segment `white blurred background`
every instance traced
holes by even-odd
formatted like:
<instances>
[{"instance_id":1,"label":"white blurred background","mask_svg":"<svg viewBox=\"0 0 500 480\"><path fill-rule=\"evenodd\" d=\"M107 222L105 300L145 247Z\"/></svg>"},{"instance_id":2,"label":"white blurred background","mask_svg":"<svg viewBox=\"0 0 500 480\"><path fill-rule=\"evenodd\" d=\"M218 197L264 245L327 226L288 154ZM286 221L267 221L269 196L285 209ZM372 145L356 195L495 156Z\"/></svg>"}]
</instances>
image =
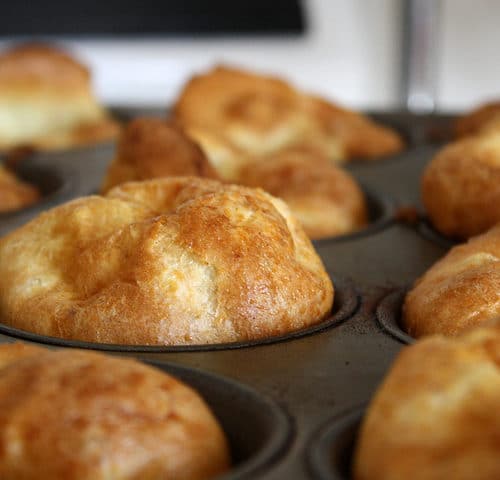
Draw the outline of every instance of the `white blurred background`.
<instances>
[{"instance_id":1,"label":"white blurred background","mask_svg":"<svg viewBox=\"0 0 500 480\"><path fill-rule=\"evenodd\" d=\"M358 108L375 109L394 109L400 105L402 3L398 0L305 0L304 4L310 27L304 36L244 38L227 37L195 39L183 38L166 38L103 40L62 38L62 43L71 47L80 58L92 68L97 93L106 103L124 105L163 106L172 101L183 82L195 72L221 62L238 65L285 76L298 86ZM486 99L500 97L500 63L498 59L500 2L493 0L434 0L440 3L439 35L435 45L438 61L436 84L437 109L447 111L468 108ZM3 39L0 44L6 44L9 39Z\"/></svg>"}]
</instances>

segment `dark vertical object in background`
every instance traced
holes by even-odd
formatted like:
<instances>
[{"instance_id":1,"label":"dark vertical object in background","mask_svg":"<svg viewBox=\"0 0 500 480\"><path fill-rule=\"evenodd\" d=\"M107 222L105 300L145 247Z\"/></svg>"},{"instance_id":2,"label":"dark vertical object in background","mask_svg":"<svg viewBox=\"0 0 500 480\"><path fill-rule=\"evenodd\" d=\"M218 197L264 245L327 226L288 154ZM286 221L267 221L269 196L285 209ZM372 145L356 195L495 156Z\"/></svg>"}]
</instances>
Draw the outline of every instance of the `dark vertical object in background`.
<instances>
[{"instance_id":1,"label":"dark vertical object in background","mask_svg":"<svg viewBox=\"0 0 500 480\"><path fill-rule=\"evenodd\" d=\"M40 1L16 0L2 3L0 18L0 35L95 35L99 36L116 35L189 35L258 34L300 34L306 30L301 0L251 0L247 1L229 0L86 0L71 3L66 0Z\"/></svg>"}]
</instances>

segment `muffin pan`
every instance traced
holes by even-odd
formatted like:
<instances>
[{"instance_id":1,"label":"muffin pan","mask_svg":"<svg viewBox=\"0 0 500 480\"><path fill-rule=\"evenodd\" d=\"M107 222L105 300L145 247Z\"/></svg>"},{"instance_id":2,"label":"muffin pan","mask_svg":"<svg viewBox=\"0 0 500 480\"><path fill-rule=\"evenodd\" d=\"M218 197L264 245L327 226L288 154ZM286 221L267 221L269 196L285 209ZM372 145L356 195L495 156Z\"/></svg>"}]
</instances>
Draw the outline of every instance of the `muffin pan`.
<instances>
[{"instance_id":1,"label":"muffin pan","mask_svg":"<svg viewBox=\"0 0 500 480\"><path fill-rule=\"evenodd\" d=\"M354 448L361 423L364 411L363 409L356 409L332 420L325 425L311 443L308 449L308 460L310 469L314 477L320 480L348 480L351 476Z\"/></svg>"},{"instance_id":2,"label":"muffin pan","mask_svg":"<svg viewBox=\"0 0 500 480\"><path fill-rule=\"evenodd\" d=\"M449 135L450 116L421 116L404 113L376 113L377 120L397 128L409 141L409 148L400 154L377 160L353 162L345 166L365 188L371 211L372 225L354 234L313 242L337 288L337 302L331 322L308 331L269 341L235 345L166 348L150 347L129 348L103 347L120 355L135 356L147 361L175 363L180 377L191 368L202 369L207 375L203 388L208 388L216 401L220 397L222 414L230 414L242 436L250 438L264 425L258 411L243 408L241 403L228 401L225 392L209 387L212 381L209 372L232 379L257 391L256 397L273 399L289 417L287 440L248 477L259 479L348 479L350 457L356 429L362 414L356 408L367 404L400 349L412 339L397 326L405 288L448 251L453 242L445 242L436 235L425 234L424 216L416 214L411 222L401 211L423 212L418 196L421 171ZM0 220L0 234L6 233L47 207L73 197L97 192L104 173L114 153L111 144L53 154L37 154L27 160L23 168L45 167L63 180L62 191L35 207ZM55 344L53 340L3 328L0 334L0 342L10 342L20 337L28 341ZM132 117L138 112L122 108L118 113L121 118ZM237 468L227 475L228 479L242 478ZM95 347L70 341L71 346ZM283 428L270 422L269 428L273 430ZM147 113L163 114L162 110ZM224 425L228 432L232 427Z\"/></svg>"},{"instance_id":3,"label":"muffin pan","mask_svg":"<svg viewBox=\"0 0 500 480\"><path fill-rule=\"evenodd\" d=\"M390 293L381 300L376 310L376 318L381 328L386 332L398 340L405 344L412 344L415 340L410 334L405 331L402 321L402 309L405 297L408 290L406 289L399 289Z\"/></svg>"}]
</instances>

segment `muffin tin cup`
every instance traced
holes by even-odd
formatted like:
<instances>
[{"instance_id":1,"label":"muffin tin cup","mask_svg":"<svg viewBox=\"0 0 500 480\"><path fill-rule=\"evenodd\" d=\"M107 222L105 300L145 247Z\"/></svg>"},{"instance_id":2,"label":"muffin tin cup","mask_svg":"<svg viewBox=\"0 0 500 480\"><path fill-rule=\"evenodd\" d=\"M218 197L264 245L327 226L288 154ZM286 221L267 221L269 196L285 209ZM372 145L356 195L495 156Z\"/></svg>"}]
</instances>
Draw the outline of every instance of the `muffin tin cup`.
<instances>
[{"instance_id":1,"label":"muffin tin cup","mask_svg":"<svg viewBox=\"0 0 500 480\"><path fill-rule=\"evenodd\" d=\"M220 376L173 364L148 361L146 363L171 375L190 386L202 396L216 417L225 433L230 447L232 460L232 467L230 471L218 479L230 480L251 479L260 472L267 469L285 453L293 437L293 426L289 417L284 410L269 398L242 384ZM252 421L248 422L249 417Z\"/></svg>"},{"instance_id":2,"label":"muffin tin cup","mask_svg":"<svg viewBox=\"0 0 500 480\"><path fill-rule=\"evenodd\" d=\"M320 480L348 480L352 479L352 471L354 451L356 442L364 412L364 408L356 408L351 411L342 415L338 416L326 423L315 436L312 440L307 453L307 459L309 468L313 478Z\"/></svg>"},{"instance_id":3,"label":"muffin tin cup","mask_svg":"<svg viewBox=\"0 0 500 480\"><path fill-rule=\"evenodd\" d=\"M214 351L246 348L288 341L321 332L339 325L354 315L360 304L360 298L352 283L346 280L334 280L335 290L334 305L331 313L326 319L311 326L282 335L253 340L227 343L194 345L176 345L172 346L152 345L125 345L90 342L75 340L70 340L49 336L41 335L23 330L0 323L0 334L18 339L26 340L31 342L57 346L128 353L132 352L139 353L158 353L181 352Z\"/></svg>"},{"instance_id":4,"label":"muffin tin cup","mask_svg":"<svg viewBox=\"0 0 500 480\"><path fill-rule=\"evenodd\" d=\"M383 330L394 338L403 343L408 345L413 343L417 340L405 331L402 325L402 308L408 289L401 289L392 292L383 298L377 307L376 314L377 322Z\"/></svg>"}]
</instances>

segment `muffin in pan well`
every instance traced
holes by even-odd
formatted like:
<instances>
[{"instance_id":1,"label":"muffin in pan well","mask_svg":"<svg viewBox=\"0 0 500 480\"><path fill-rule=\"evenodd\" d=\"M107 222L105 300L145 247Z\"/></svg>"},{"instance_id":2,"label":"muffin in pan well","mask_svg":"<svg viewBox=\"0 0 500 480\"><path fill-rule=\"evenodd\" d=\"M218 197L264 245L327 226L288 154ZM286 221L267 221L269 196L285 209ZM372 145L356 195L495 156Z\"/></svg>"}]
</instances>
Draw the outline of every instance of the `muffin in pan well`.
<instances>
[{"instance_id":1,"label":"muffin in pan well","mask_svg":"<svg viewBox=\"0 0 500 480\"><path fill-rule=\"evenodd\" d=\"M40 150L66 149L77 146L97 143L115 138L118 132L118 126L98 103L92 92L90 73L88 69L60 49L42 44L21 44L0 53L0 151L7 151L20 147L28 146Z\"/></svg>"},{"instance_id":2,"label":"muffin in pan well","mask_svg":"<svg viewBox=\"0 0 500 480\"><path fill-rule=\"evenodd\" d=\"M103 194L116 186L126 182L146 180L170 176L197 176L218 179L219 176L201 148L194 142L173 122L158 118L139 117L129 122L120 135L115 156L108 168L101 190Z\"/></svg>"},{"instance_id":3,"label":"muffin in pan well","mask_svg":"<svg viewBox=\"0 0 500 480\"><path fill-rule=\"evenodd\" d=\"M363 422L358 439L353 468L355 480L399 480L405 478L420 480L490 480L500 478L500 417L497 412L500 399L500 325L497 321L486 327L475 328L458 337L450 338L435 336L424 339L405 349L400 354L373 399Z\"/></svg>"},{"instance_id":4,"label":"muffin in pan well","mask_svg":"<svg viewBox=\"0 0 500 480\"><path fill-rule=\"evenodd\" d=\"M500 224L486 233L472 238L466 243L454 247L440 260L436 263L418 280L406 297L403 308L403 325L408 333L417 338L425 335L436 334L454 336L471 327L478 326L500 316Z\"/></svg>"},{"instance_id":5,"label":"muffin in pan well","mask_svg":"<svg viewBox=\"0 0 500 480\"><path fill-rule=\"evenodd\" d=\"M306 148L322 154L334 162L341 162L353 158L371 159L401 151L405 145L399 134L387 127L382 126L362 115L316 97L300 92L283 80L233 68L220 66L194 77L184 86L174 106L174 117L187 129L200 128L214 132L247 155L254 156L274 153L285 148L295 147Z\"/></svg>"},{"instance_id":6,"label":"muffin in pan well","mask_svg":"<svg viewBox=\"0 0 500 480\"><path fill-rule=\"evenodd\" d=\"M35 186L29 184L16 177L14 173L11 172L0 163L0 214L3 213L18 210L37 202L40 197L40 193Z\"/></svg>"},{"instance_id":7,"label":"muffin in pan well","mask_svg":"<svg viewBox=\"0 0 500 480\"><path fill-rule=\"evenodd\" d=\"M433 158L424 171L421 183L422 200L431 222L438 231L446 236L463 239L485 232L500 221L500 129L457 141L446 146Z\"/></svg>"},{"instance_id":8,"label":"muffin in pan well","mask_svg":"<svg viewBox=\"0 0 500 480\"><path fill-rule=\"evenodd\" d=\"M283 202L262 191L194 177L171 177L125 184L110 191L105 197L95 196L81 198L51 209L0 240L0 320L5 324L35 333L63 338L114 344L161 345L221 343L273 337L316 324L329 315L333 301L333 285L304 231Z\"/></svg>"},{"instance_id":9,"label":"muffin in pan well","mask_svg":"<svg viewBox=\"0 0 500 480\"><path fill-rule=\"evenodd\" d=\"M283 151L256 159L239 171L239 183L247 186L263 188L267 192L284 200L299 221L310 238L317 239L354 232L365 226L369 220L366 202L363 192L353 177L346 171L330 163L327 158L309 151L296 148Z\"/></svg>"},{"instance_id":10,"label":"muffin in pan well","mask_svg":"<svg viewBox=\"0 0 500 480\"><path fill-rule=\"evenodd\" d=\"M185 133L175 123L161 119L143 117L130 122L124 129L120 138L116 155L109 167L101 189L104 193L114 186L125 182L179 175L194 175L211 178L222 178L227 182L253 187L258 187L286 201L293 214L301 223L310 238L321 238L355 231L367 223L367 208L363 192L349 173L330 163L327 158L316 152L299 148L283 150L277 153L251 158L227 145L219 136L201 129ZM188 136L195 136L194 141Z\"/></svg>"},{"instance_id":11,"label":"muffin in pan well","mask_svg":"<svg viewBox=\"0 0 500 480\"><path fill-rule=\"evenodd\" d=\"M163 480L168 479L203 480L213 478L229 469L229 450L224 434L210 410L197 393L168 374L134 360L107 356L89 351L73 350L52 350L21 344L0 345L0 443L2 450L0 457L0 477L4 480L32 479L63 480L70 478L76 480Z\"/></svg>"}]
</instances>

